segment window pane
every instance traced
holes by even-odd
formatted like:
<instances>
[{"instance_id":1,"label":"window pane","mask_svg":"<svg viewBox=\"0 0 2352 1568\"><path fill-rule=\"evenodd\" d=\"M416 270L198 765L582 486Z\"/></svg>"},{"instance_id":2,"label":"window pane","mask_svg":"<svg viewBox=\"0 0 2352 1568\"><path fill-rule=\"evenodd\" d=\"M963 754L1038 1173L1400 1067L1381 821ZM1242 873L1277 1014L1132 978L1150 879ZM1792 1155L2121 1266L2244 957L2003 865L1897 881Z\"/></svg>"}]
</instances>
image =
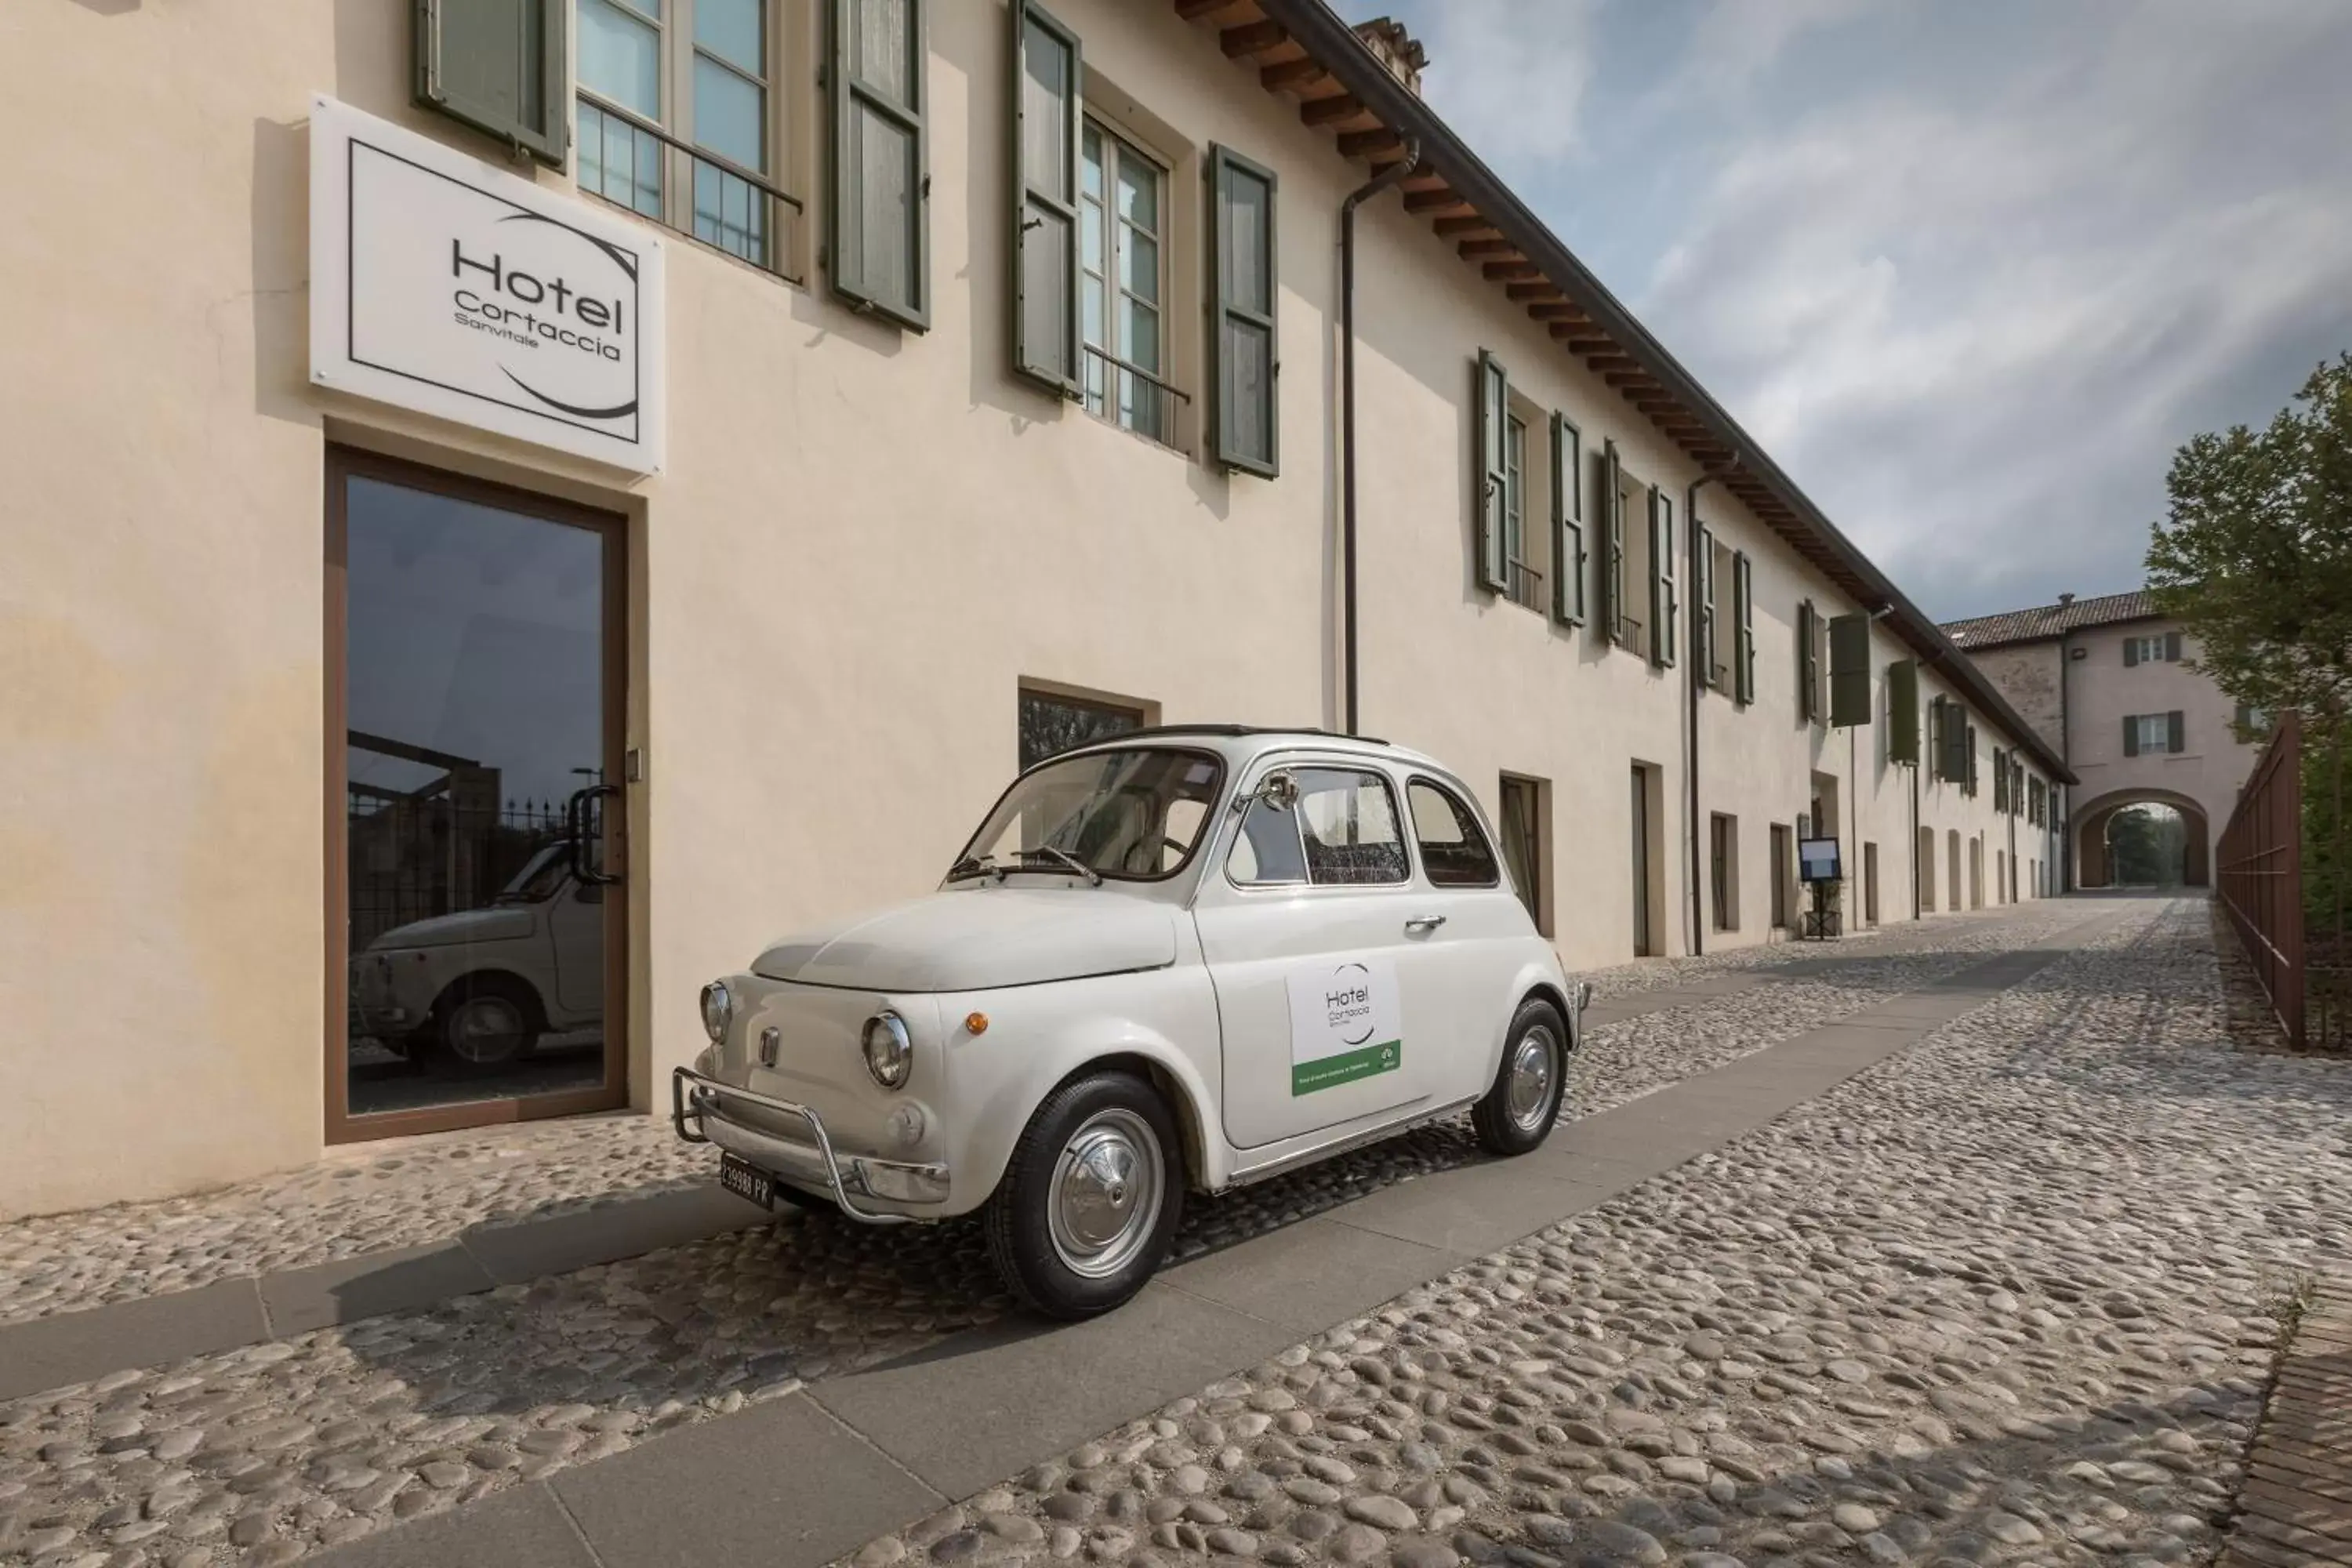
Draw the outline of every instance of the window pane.
<instances>
[{"instance_id":1,"label":"window pane","mask_svg":"<svg viewBox=\"0 0 2352 1568\"><path fill-rule=\"evenodd\" d=\"M1265 331L1255 324L1226 318L1223 359L1228 429L1233 446L1232 455L1269 462L1273 456L1267 417L1272 406L1269 342Z\"/></svg>"},{"instance_id":2,"label":"window pane","mask_svg":"<svg viewBox=\"0 0 2352 1568\"><path fill-rule=\"evenodd\" d=\"M1088 122L1084 128L1082 135L1082 194L1098 203L1103 199L1104 187L1102 134L1097 127Z\"/></svg>"},{"instance_id":3,"label":"window pane","mask_svg":"<svg viewBox=\"0 0 2352 1568\"><path fill-rule=\"evenodd\" d=\"M581 153L580 187L650 216L662 216L662 148L655 138L584 101L579 104Z\"/></svg>"},{"instance_id":4,"label":"window pane","mask_svg":"<svg viewBox=\"0 0 2352 1568\"><path fill-rule=\"evenodd\" d=\"M764 79L767 74L763 31L766 0L697 0L694 9L695 40L698 46L723 58L751 75Z\"/></svg>"},{"instance_id":5,"label":"window pane","mask_svg":"<svg viewBox=\"0 0 2352 1568\"><path fill-rule=\"evenodd\" d=\"M1131 300L1126 302L1126 338L1123 356L1140 368L1157 374L1160 369L1160 345L1158 312L1150 307Z\"/></svg>"},{"instance_id":6,"label":"window pane","mask_svg":"<svg viewBox=\"0 0 2352 1568\"><path fill-rule=\"evenodd\" d=\"M1345 769L1300 769L1297 775L1300 789L1298 811L1310 880L1319 885L1390 883L1406 879L1407 861L1388 785L1379 776Z\"/></svg>"},{"instance_id":7,"label":"window pane","mask_svg":"<svg viewBox=\"0 0 2352 1568\"><path fill-rule=\"evenodd\" d=\"M903 106L911 102L909 68L908 0L856 0L851 68L857 78Z\"/></svg>"},{"instance_id":8,"label":"window pane","mask_svg":"<svg viewBox=\"0 0 2352 1568\"><path fill-rule=\"evenodd\" d=\"M1270 289L1267 272L1268 223L1268 191L1263 180L1235 172L1228 179L1229 196L1223 269L1226 282L1227 302L1231 307L1260 314L1270 313Z\"/></svg>"},{"instance_id":9,"label":"window pane","mask_svg":"<svg viewBox=\"0 0 2352 1568\"><path fill-rule=\"evenodd\" d=\"M1081 267L1098 280L1106 275L1104 210L1098 203L1091 198L1082 198L1080 205L1081 228Z\"/></svg>"},{"instance_id":10,"label":"window pane","mask_svg":"<svg viewBox=\"0 0 2352 1568\"><path fill-rule=\"evenodd\" d=\"M911 259L914 252L912 194L915 138L903 128L863 106L856 110L856 122L844 150L844 177L850 190L858 193L859 218L841 236L843 276L872 298L890 301L911 301Z\"/></svg>"},{"instance_id":11,"label":"window pane","mask_svg":"<svg viewBox=\"0 0 2352 1568\"><path fill-rule=\"evenodd\" d=\"M658 30L624 10L613 0L579 0L577 64L580 80L585 88L652 121L661 120L660 42Z\"/></svg>"},{"instance_id":12,"label":"window pane","mask_svg":"<svg viewBox=\"0 0 2352 1568\"><path fill-rule=\"evenodd\" d=\"M1023 159L1026 178L1034 186L1063 201L1070 196L1066 149L1067 119L1072 88L1069 53L1061 41L1032 21L1025 28L1023 120ZM1033 244L1027 247L1034 256L1039 247Z\"/></svg>"},{"instance_id":13,"label":"window pane","mask_svg":"<svg viewBox=\"0 0 2352 1568\"><path fill-rule=\"evenodd\" d=\"M1119 185L1117 200L1120 217L1154 233L1160 228L1158 208L1159 177L1157 168L1123 146L1119 150Z\"/></svg>"},{"instance_id":14,"label":"window pane","mask_svg":"<svg viewBox=\"0 0 2352 1568\"><path fill-rule=\"evenodd\" d=\"M1071 346L1067 342L1068 282L1066 265L1069 221L1060 214L1034 202L1029 204L1030 226L1022 248L1023 264L1024 352L1028 363L1057 368L1069 363Z\"/></svg>"},{"instance_id":15,"label":"window pane","mask_svg":"<svg viewBox=\"0 0 2352 1568\"><path fill-rule=\"evenodd\" d=\"M713 60L698 56L695 61L694 141L752 170L765 174L764 91Z\"/></svg>"},{"instance_id":16,"label":"window pane","mask_svg":"<svg viewBox=\"0 0 2352 1568\"><path fill-rule=\"evenodd\" d=\"M1156 304L1160 298L1160 251L1156 241L1131 228L1123 228L1121 235L1121 283L1123 288L1144 301Z\"/></svg>"},{"instance_id":17,"label":"window pane","mask_svg":"<svg viewBox=\"0 0 2352 1568\"><path fill-rule=\"evenodd\" d=\"M705 242L759 265L767 265L766 196L741 178L704 162L694 165L695 206L693 234Z\"/></svg>"},{"instance_id":18,"label":"window pane","mask_svg":"<svg viewBox=\"0 0 2352 1568\"><path fill-rule=\"evenodd\" d=\"M1427 781L1416 781L1408 787L1408 805L1420 845L1424 875L1436 886L1492 886L1498 880L1495 858L1483 834L1466 805L1450 792Z\"/></svg>"},{"instance_id":19,"label":"window pane","mask_svg":"<svg viewBox=\"0 0 2352 1568\"><path fill-rule=\"evenodd\" d=\"M1306 861L1294 809L1277 809L1262 799L1253 802L1244 817L1227 862L1227 872L1234 880L1244 883L1304 883L1307 879Z\"/></svg>"},{"instance_id":20,"label":"window pane","mask_svg":"<svg viewBox=\"0 0 2352 1568\"><path fill-rule=\"evenodd\" d=\"M1066 750L1140 728L1145 715L1137 710L1023 689L1018 698L1018 738L1020 767L1024 770Z\"/></svg>"}]
</instances>

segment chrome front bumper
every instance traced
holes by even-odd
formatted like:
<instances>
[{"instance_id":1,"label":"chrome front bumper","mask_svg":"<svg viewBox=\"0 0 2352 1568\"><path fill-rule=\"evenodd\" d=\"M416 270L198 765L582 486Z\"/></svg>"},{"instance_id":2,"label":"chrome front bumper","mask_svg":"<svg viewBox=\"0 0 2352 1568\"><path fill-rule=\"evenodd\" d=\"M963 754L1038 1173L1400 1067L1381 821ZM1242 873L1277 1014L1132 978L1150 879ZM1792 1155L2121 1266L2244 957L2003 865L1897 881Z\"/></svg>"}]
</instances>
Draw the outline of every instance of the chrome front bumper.
<instances>
[{"instance_id":1,"label":"chrome front bumper","mask_svg":"<svg viewBox=\"0 0 2352 1568\"><path fill-rule=\"evenodd\" d=\"M870 1224L908 1224L914 1216L861 1208L855 1200L859 1197L917 1205L943 1203L950 1194L949 1171L944 1164L907 1163L837 1153L820 1115L813 1108L726 1084L681 1066L673 1073L673 1126L683 1142L713 1143L790 1184L830 1195L845 1215ZM731 1104L797 1120L806 1126L814 1141L806 1142L769 1132L726 1115Z\"/></svg>"}]
</instances>

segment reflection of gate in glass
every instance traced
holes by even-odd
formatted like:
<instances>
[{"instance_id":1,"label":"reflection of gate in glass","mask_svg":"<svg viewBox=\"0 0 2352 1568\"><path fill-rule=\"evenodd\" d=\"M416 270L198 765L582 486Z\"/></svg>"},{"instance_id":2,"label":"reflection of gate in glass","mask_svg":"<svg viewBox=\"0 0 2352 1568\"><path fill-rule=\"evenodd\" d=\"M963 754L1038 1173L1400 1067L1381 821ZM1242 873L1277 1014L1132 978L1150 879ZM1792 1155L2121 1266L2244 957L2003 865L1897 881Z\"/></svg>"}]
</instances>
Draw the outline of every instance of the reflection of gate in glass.
<instances>
[{"instance_id":1,"label":"reflection of gate in glass","mask_svg":"<svg viewBox=\"0 0 2352 1568\"><path fill-rule=\"evenodd\" d=\"M352 779L347 782L350 949L356 953L383 932L416 921L487 905L540 850L568 837L565 803L499 800L500 771L478 762L380 736L350 731L351 750L440 768L441 773L413 790L395 790Z\"/></svg>"}]
</instances>

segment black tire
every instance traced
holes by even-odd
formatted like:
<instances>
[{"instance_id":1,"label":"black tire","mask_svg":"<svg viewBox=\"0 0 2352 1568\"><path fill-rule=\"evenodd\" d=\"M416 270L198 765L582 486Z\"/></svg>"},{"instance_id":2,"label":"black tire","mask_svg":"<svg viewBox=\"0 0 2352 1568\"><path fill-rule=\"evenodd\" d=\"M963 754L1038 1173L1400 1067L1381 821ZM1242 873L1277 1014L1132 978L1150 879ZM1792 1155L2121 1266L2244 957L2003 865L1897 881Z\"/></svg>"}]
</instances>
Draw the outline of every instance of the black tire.
<instances>
[{"instance_id":1,"label":"black tire","mask_svg":"<svg viewBox=\"0 0 2352 1568\"><path fill-rule=\"evenodd\" d=\"M1185 1175L1176 1120L1153 1085L1127 1072L1104 1071L1069 1082L1052 1093L1032 1116L983 1214L992 1261L1014 1297L1038 1314L1070 1321L1095 1316L1122 1305L1140 1289L1162 1261L1181 1214ZM1087 1246L1108 1234L1100 1251L1088 1255Z\"/></svg>"},{"instance_id":2,"label":"black tire","mask_svg":"<svg viewBox=\"0 0 2352 1568\"><path fill-rule=\"evenodd\" d=\"M1483 1147L1496 1155L1514 1156L1529 1152L1545 1142L1559 1115L1564 1097L1568 1061L1568 1031L1556 1007L1538 997L1523 1003L1512 1021L1495 1082L1473 1110L1473 1126ZM1541 1083L1535 1083L1533 1071L1521 1071L1534 1060L1532 1053L1542 1053Z\"/></svg>"},{"instance_id":3,"label":"black tire","mask_svg":"<svg viewBox=\"0 0 2352 1568\"><path fill-rule=\"evenodd\" d=\"M436 1002L431 1035L434 1057L446 1068L460 1075L486 1074L509 1067L530 1053L541 1034L540 1000L527 984L506 975L467 976L452 984Z\"/></svg>"}]
</instances>

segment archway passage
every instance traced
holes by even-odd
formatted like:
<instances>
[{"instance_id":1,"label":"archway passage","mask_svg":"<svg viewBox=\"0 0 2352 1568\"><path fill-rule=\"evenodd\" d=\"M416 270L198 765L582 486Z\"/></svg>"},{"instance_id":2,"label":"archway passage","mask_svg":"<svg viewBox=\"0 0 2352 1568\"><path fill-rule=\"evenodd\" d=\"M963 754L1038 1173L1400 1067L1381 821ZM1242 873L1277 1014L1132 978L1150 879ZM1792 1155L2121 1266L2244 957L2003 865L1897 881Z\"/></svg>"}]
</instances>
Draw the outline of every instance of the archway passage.
<instances>
[{"instance_id":1,"label":"archway passage","mask_svg":"<svg viewBox=\"0 0 2352 1568\"><path fill-rule=\"evenodd\" d=\"M2078 888L2092 889L2128 885L2168 884L2201 888L2210 886L2211 826L2205 811L2188 796L2163 790L2120 790L2076 807L2074 834Z\"/></svg>"}]
</instances>

